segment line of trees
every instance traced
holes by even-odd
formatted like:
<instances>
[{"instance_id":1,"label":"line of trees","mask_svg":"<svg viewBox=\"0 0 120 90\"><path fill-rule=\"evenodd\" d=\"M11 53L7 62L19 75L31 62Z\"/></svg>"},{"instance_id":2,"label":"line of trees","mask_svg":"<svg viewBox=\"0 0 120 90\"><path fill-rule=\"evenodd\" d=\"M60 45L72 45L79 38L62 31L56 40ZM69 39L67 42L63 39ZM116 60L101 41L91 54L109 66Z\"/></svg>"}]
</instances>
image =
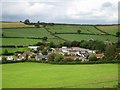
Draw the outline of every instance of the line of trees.
<instances>
[{"instance_id":1,"label":"line of trees","mask_svg":"<svg viewBox=\"0 0 120 90\"><path fill-rule=\"evenodd\" d=\"M53 26L55 24L53 23L47 23L38 21L37 23L33 23L29 21L31 20L27 19L24 21L24 24L30 25L34 25L36 28L40 28L40 25L42 25L43 27L47 27L45 26L47 25ZM21 20L20 22L22 22Z\"/></svg>"}]
</instances>

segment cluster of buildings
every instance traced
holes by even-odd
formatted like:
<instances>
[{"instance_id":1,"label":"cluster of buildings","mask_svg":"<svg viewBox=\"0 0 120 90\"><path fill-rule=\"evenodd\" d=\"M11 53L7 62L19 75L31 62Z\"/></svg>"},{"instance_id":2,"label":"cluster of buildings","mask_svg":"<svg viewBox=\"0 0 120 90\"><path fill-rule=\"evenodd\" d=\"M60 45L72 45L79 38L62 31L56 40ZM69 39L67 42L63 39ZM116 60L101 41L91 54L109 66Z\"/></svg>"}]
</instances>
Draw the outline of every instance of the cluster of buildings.
<instances>
[{"instance_id":1,"label":"cluster of buildings","mask_svg":"<svg viewBox=\"0 0 120 90\"><path fill-rule=\"evenodd\" d=\"M48 55L53 53L57 54L56 53L62 54L63 55L65 59L73 59L74 60L79 59L83 61L88 60L88 56L92 53L94 53L95 54L97 58L102 58L105 56L102 54L96 54L96 51L95 50L91 50L78 47L71 47L69 48L65 46L61 47L63 48L51 48L51 50L50 52L49 50L47 55L43 55L41 52L37 53L31 52L33 51L29 52L25 52L21 54L19 53L20 54L15 54L15 56L7 56L6 59L9 60L14 60L18 61L27 59L30 60L39 60L37 61L42 60L48 60ZM36 51L39 46L28 46L28 48L32 49L32 50Z\"/></svg>"}]
</instances>

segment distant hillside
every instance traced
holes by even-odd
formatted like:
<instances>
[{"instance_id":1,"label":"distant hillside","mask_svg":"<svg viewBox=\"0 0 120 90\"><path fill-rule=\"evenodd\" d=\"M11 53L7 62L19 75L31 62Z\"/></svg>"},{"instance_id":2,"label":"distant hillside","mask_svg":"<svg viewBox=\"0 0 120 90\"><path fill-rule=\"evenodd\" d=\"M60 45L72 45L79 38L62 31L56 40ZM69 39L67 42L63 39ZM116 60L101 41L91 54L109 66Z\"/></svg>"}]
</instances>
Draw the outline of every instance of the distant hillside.
<instances>
[{"instance_id":1,"label":"distant hillside","mask_svg":"<svg viewBox=\"0 0 120 90\"><path fill-rule=\"evenodd\" d=\"M17 28L30 27L34 27L34 25L27 25L21 22L0 22L0 28Z\"/></svg>"}]
</instances>

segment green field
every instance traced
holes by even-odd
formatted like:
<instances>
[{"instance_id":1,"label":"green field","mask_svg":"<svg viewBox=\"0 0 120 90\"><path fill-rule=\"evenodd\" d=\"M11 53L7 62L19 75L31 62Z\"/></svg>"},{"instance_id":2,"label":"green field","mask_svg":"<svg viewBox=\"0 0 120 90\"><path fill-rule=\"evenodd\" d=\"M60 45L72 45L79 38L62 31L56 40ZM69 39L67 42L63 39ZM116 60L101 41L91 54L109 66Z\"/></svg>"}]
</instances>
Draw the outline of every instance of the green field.
<instances>
[{"instance_id":1,"label":"green field","mask_svg":"<svg viewBox=\"0 0 120 90\"><path fill-rule=\"evenodd\" d=\"M101 34L103 33L98 30L93 26L81 26L83 25L78 26L66 25L55 25L53 26L49 26L47 27L51 32L56 33L54 32L61 33L75 33L78 31L76 30L81 30L81 33L86 33L97 34Z\"/></svg>"},{"instance_id":2,"label":"green field","mask_svg":"<svg viewBox=\"0 0 120 90\"><path fill-rule=\"evenodd\" d=\"M104 41L109 40L113 42L117 42L118 40L118 38L113 36L110 36L106 35L108 36L104 35L89 35L75 34L60 34L56 35L67 40L71 41L75 40L79 41L84 40L93 40L91 39L96 40Z\"/></svg>"},{"instance_id":3,"label":"green field","mask_svg":"<svg viewBox=\"0 0 120 90\"><path fill-rule=\"evenodd\" d=\"M34 63L18 63L14 64L3 64L2 67L2 77L3 75L2 81L3 79L2 87L5 88L47 88L45 87L50 88L97 88L110 87L114 87L117 85L118 77L118 65L116 64L105 64L81 65L54 65L50 64Z\"/></svg>"},{"instance_id":4,"label":"green field","mask_svg":"<svg viewBox=\"0 0 120 90\"><path fill-rule=\"evenodd\" d=\"M110 34L116 35L116 32L118 32L118 26L116 25L112 26L97 26L97 28L99 28L101 30L106 32Z\"/></svg>"},{"instance_id":5,"label":"green field","mask_svg":"<svg viewBox=\"0 0 120 90\"><path fill-rule=\"evenodd\" d=\"M21 52L26 51L30 51L30 49L26 48L2 48L2 52L0 52L0 54L4 53L5 50L9 51L9 53L15 53L17 51Z\"/></svg>"},{"instance_id":6,"label":"green field","mask_svg":"<svg viewBox=\"0 0 120 90\"><path fill-rule=\"evenodd\" d=\"M48 33L44 28L19 28L17 29L2 29L2 31L4 35L4 36L11 37L37 37L35 38L40 37L41 38L47 36L48 38L52 38L54 36L50 35L49 31Z\"/></svg>"},{"instance_id":7,"label":"green field","mask_svg":"<svg viewBox=\"0 0 120 90\"><path fill-rule=\"evenodd\" d=\"M41 42L41 39L31 39L17 38L2 38L2 45L9 46L10 45L14 45L18 46L21 45L26 46L36 44L37 42Z\"/></svg>"}]
</instances>

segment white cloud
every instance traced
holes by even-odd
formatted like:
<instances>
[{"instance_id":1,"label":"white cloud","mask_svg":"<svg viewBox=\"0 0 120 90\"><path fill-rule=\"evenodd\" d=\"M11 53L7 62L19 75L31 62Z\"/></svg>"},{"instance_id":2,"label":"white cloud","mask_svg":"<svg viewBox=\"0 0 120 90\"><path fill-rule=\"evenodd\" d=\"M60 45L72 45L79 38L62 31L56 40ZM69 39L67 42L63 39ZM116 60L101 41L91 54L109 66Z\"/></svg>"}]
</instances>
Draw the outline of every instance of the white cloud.
<instances>
[{"instance_id":1,"label":"white cloud","mask_svg":"<svg viewBox=\"0 0 120 90\"><path fill-rule=\"evenodd\" d=\"M34 20L38 20L50 22L55 22L72 23L108 23L117 23L118 15L118 10L117 12L118 4L118 0L49 0L45 1L41 0L24 0L23 2L19 0L4 0L2 4L3 4L3 11L2 16L3 14L3 20L18 20L28 18L32 19L34 22Z\"/></svg>"}]
</instances>

